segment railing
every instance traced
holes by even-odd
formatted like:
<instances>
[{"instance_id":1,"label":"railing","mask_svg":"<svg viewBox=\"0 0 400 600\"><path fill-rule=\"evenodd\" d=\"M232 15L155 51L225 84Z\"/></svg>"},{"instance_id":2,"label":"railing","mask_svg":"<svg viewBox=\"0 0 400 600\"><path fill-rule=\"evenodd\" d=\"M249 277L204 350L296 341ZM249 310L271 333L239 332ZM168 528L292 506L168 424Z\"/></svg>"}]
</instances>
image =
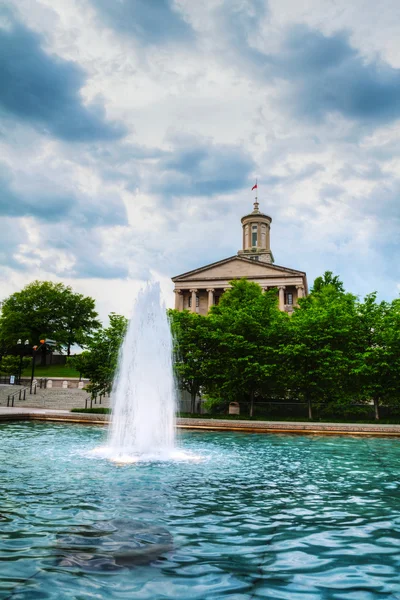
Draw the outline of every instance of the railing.
<instances>
[{"instance_id":1,"label":"railing","mask_svg":"<svg viewBox=\"0 0 400 600\"><path fill-rule=\"evenodd\" d=\"M14 407L14 404L15 396L19 396L18 400L20 401L22 400L26 400L26 391L31 388L26 387L25 388L21 388L18 392L16 392L13 394L9 394L7 398L7 407L10 407L10 403L11 403L11 407Z\"/></svg>"},{"instance_id":2,"label":"railing","mask_svg":"<svg viewBox=\"0 0 400 600\"><path fill-rule=\"evenodd\" d=\"M30 395L36 395L37 391L38 383L33 383L33 384L24 388L20 388L18 392L14 392L13 394L9 394L7 398L7 407L10 407L10 402L12 407L14 407L15 398L18 394L18 400L21 401L21 400L26 401L26 393L28 389ZM39 383L39 387L42 388L43 380L41 379ZM44 387L46 387L45 385L44 383Z\"/></svg>"},{"instance_id":3,"label":"railing","mask_svg":"<svg viewBox=\"0 0 400 600\"><path fill-rule=\"evenodd\" d=\"M100 394L98 397L96 393L94 396L88 396L85 400L85 409L88 409L88 405L90 401L90 409L94 408L93 407L93 400L95 405L96 403L97 405L97 399L99 399L99 403L101 406L102 402L102 398L107 396L105 395L107 394Z\"/></svg>"}]
</instances>

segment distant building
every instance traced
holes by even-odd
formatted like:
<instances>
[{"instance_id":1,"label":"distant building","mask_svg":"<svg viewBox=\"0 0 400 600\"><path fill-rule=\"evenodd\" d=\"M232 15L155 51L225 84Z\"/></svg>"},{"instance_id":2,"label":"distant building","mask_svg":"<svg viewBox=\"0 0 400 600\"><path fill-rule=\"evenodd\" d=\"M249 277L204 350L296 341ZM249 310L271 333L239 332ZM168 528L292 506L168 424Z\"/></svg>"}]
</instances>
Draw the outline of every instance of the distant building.
<instances>
[{"instance_id":1,"label":"distant building","mask_svg":"<svg viewBox=\"0 0 400 600\"><path fill-rule=\"evenodd\" d=\"M242 247L236 255L171 278L175 285L175 307L178 311L187 309L205 315L213 304L218 304L220 298L224 291L230 287L230 280L245 278L260 285L263 290L277 287L279 296L279 306L282 311L291 312L298 299L308 294L306 272L280 266L274 264L274 259L270 246L270 227L272 220L269 216L260 212L258 202L256 197L253 212L242 217L243 238Z\"/></svg>"}]
</instances>

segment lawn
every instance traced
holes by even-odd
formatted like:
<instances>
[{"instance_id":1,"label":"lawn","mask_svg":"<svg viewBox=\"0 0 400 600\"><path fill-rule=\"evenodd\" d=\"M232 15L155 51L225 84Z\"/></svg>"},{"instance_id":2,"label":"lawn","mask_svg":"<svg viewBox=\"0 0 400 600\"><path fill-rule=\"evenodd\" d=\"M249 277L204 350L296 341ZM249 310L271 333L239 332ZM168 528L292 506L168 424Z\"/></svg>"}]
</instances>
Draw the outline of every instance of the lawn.
<instances>
[{"instance_id":1,"label":"lawn","mask_svg":"<svg viewBox=\"0 0 400 600\"><path fill-rule=\"evenodd\" d=\"M35 367L35 378L41 377L45 378L60 377L75 377L79 378L80 375L78 371L71 367L66 365L50 365L43 367L39 365ZM25 377L31 376L31 367L29 367L23 371L22 376Z\"/></svg>"}]
</instances>

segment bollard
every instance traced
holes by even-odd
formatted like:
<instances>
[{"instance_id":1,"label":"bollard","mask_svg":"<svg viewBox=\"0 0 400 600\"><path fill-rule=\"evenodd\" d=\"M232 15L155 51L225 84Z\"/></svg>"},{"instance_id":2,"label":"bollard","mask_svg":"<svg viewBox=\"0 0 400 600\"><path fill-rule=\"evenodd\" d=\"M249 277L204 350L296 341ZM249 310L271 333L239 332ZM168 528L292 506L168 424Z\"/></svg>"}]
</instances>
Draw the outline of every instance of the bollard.
<instances>
[{"instance_id":1,"label":"bollard","mask_svg":"<svg viewBox=\"0 0 400 600\"><path fill-rule=\"evenodd\" d=\"M37 391L37 386L35 383L34 390L34 395L36 395Z\"/></svg>"},{"instance_id":2,"label":"bollard","mask_svg":"<svg viewBox=\"0 0 400 600\"><path fill-rule=\"evenodd\" d=\"M19 392L19 400L21 400L22 389L20 389Z\"/></svg>"},{"instance_id":3,"label":"bollard","mask_svg":"<svg viewBox=\"0 0 400 600\"><path fill-rule=\"evenodd\" d=\"M23 400L26 400L26 387L24 390L24 395Z\"/></svg>"},{"instance_id":4,"label":"bollard","mask_svg":"<svg viewBox=\"0 0 400 600\"><path fill-rule=\"evenodd\" d=\"M7 400L7 407L9 407L10 395L8 395Z\"/></svg>"},{"instance_id":5,"label":"bollard","mask_svg":"<svg viewBox=\"0 0 400 600\"><path fill-rule=\"evenodd\" d=\"M99 403L101 406L102 400L102 396L100 393L99 399Z\"/></svg>"},{"instance_id":6,"label":"bollard","mask_svg":"<svg viewBox=\"0 0 400 600\"><path fill-rule=\"evenodd\" d=\"M91 395L90 407L92 410L93 398Z\"/></svg>"}]
</instances>

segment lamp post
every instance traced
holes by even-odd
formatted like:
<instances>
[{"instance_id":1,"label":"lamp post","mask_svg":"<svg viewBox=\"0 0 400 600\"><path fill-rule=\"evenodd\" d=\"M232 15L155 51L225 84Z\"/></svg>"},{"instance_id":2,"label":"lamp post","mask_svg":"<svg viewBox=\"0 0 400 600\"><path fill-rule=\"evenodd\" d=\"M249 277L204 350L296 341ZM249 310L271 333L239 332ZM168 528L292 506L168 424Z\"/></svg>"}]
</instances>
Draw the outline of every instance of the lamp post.
<instances>
[{"instance_id":1,"label":"lamp post","mask_svg":"<svg viewBox=\"0 0 400 600\"><path fill-rule=\"evenodd\" d=\"M25 349L29 345L29 341L30 340L26 339L23 345L21 339L18 339L17 344L17 345L20 349L20 359L18 375L18 384L20 385L22 374L22 364L24 353L24 347L25 345Z\"/></svg>"},{"instance_id":2,"label":"lamp post","mask_svg":"<svg viewBox=\"0 0 400 600\"><path fill-rule=\"evenodd\" d=\"M32 385L33 383L35 366L36 356L37 351L46 343L46 340L40 340L40 344L38 347L37 345L33 346L32 361L32 368L30 385L31 391L32 389Z\"/></svg>"}]
</instances>

